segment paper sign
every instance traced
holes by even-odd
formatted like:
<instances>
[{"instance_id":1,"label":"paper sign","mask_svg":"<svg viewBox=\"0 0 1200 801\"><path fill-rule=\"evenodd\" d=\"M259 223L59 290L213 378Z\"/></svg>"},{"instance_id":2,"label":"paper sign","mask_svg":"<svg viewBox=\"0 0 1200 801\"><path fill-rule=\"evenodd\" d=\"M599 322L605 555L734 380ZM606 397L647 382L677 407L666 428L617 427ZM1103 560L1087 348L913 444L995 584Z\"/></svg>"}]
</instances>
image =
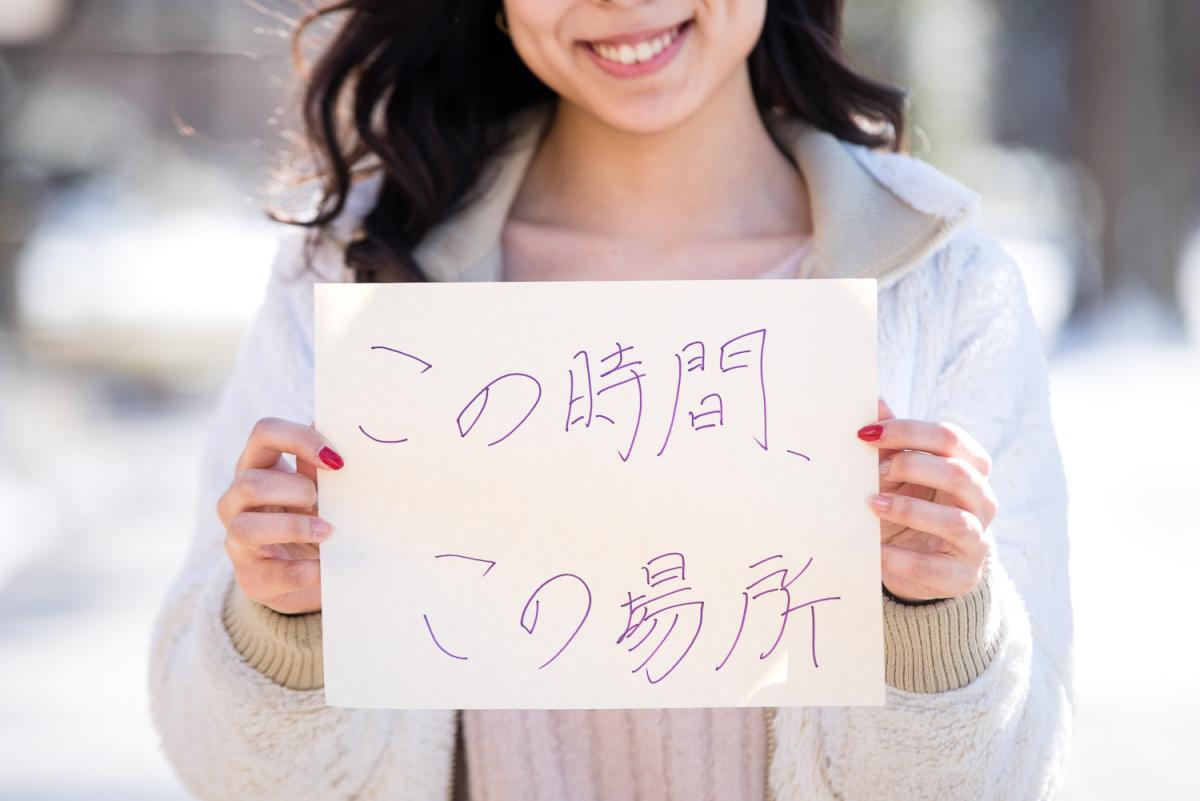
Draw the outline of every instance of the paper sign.
<instances>
[{"instance_id":1,"label":"paper sign","mask_svg":"<svg viewBox=\"0 0 1200 801\"><path fill-rule=\"evenodd\" d=\"M628 708L882 704L883 680L879 523L865 502L878 488L877 449L855 438L856 429L877 417L875 279L753 280L320 284L315 287L316 426L346 459L343 470L318 472L319 506L334 532L321 547L325 695L329 705L380 708Z\"/></svg>"}]
</instances>

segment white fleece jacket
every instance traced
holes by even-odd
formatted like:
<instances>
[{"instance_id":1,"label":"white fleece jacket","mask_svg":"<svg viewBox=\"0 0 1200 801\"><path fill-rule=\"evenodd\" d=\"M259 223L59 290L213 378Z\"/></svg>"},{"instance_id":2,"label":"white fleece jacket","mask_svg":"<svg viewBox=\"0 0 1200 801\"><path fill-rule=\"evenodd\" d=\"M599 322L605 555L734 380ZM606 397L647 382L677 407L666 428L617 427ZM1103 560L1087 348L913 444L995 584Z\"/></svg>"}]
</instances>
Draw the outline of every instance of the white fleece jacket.
<instances>
[{"instance_id":1,"label":"white fleece jacket","mask_svg":"<svg viewBox=\"0 0 1200 801\"><path fill-rule=\"evenodd\" d=\"M997 543L983 582L967 596L925 605L898 604L881 594L887 661L887 706L878 708L778 708L769 711L769 796L778 801L877 801L881 799L1044 799L1053 796L1068 750L1072 717L1072 621L1068 587L1065 478L1050 415L1046 363L1019 269L975 224L978 197L921 162L844 143L797 121L779 118L770 125L807 180L814 213L814 246L800 270L805 278L875 276L879 286L879 390L898 416L958 423L978 439L994 459L990 479L1001 506L991 529ZM357 186L347 209L316 252L315 273L300 274L302 234L294 232L281 244L259 313L242 347L212 423L199 471L200 493L192 546L154 627L150 671L151 709L166 754L184 784L202 800L441 801L452 793L456 712L354 710L325 707L320 677L320 615L282 616L249 600L234 585L215 505L233 477L233 466L256 419L271 415L308 423L313 419L312 282L353 280L340 249L373 201L374 180ZM435 280L495 280L499 274L499 230L546 118L531 116L482 197L427 235L415 255Z\"/></svg>"}]
</instances>

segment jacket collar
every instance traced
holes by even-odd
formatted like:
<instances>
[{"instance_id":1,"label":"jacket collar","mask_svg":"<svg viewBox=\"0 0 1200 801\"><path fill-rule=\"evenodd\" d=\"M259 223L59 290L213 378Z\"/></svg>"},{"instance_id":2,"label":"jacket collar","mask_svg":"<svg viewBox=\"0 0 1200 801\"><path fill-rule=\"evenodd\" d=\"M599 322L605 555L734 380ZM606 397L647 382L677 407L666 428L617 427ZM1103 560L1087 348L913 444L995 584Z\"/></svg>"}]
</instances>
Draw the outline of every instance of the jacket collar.
<instances>
[{"instance_id":1,"label":"jacket collar","mask_svg":"<svg viewBox=\"0 0 1200 801\"><path fill-rule=\"evenodd\" d=\"M799 269L802 277L835 278L877 278L881 287L893 283L977 217L979 196L926 164L911 157L850 144L799 119L780 115L767 115L768 130L806 177L813 219L813 245ZM501 281L501 232L508 211L551 118L551 106L537 106L515 116L516 133L509 147L492 160L482 193L454 215L431 229L414 250L414 257L432 281Z\"/></svg>"}]
</instances>

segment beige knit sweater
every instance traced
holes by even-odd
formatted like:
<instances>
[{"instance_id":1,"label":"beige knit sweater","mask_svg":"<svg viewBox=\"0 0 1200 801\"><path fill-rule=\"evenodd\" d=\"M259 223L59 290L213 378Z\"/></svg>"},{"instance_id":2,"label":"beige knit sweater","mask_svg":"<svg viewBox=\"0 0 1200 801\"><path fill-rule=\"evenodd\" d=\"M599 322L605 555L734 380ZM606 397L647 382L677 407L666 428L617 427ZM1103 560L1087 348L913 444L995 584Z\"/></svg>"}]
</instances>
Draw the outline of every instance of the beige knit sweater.
<instances>
[{"instance_id":1,"label":"beige knit sweater","mask_svg":"<svg viewBox=\"0 0 1200 801\"><path fill-rule=\"evenodd\" d=\"M991 528L997 544L980 584L966 596L922 605L899 604L882 592L887 707L765 708L766 797L780 801L819 801L897 798L1047 798L1054 792L1068 748L1071 718L1072 628L1067 571L1065 479L1050 416L1046 366L1019 270L999 248L972 225L979 199L943 175L906 156L866 151L794 120L770 117L771 130L805 174L813 206L814 242L799 270L802 277L876 277L879 287L879 387L898 416L954 421L975 435L994 458L990 479L1002 506ZM165 752L185 784L202 799L446 799L463 786L455 711L333 709L323 705L320 614L285 617L246 598L233 581L214 504L232 477L233 462L254 420L265 415L312 420L312 281L352 281L339 249L372 203L376 183L357 185L347 210L317 254L317 275L296 275L303 245L299 234L284 241L258 318L244 343L213 424L200 473L201 497L193 546L156 622L150 667L152 707ZM499 280L501 225L546 121L539 111L516 119L519 134L512 150L497 160L485 193L463 212L429 233L414 255L435 280Z\"/></svg>"}]
</instances>

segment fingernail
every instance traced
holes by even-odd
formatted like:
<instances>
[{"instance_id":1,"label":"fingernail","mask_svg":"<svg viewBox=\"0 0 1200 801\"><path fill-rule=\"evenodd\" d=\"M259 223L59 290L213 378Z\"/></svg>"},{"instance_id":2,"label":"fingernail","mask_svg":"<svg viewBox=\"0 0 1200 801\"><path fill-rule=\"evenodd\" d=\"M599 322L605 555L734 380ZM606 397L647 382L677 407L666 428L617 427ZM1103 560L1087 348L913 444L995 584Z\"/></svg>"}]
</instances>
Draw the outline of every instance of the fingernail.
<instances>
[{"instance_id":1,"label":"fingernail","mask_svg":"<svg viewBox=\"0 0 1200 801\"><path fill-rule=\"evenodd\" d=\"M891 466L892 460L891 458L883 460L879 463L879 471L881 477L886 476Z\"/></svg>"},{"instance_id":2,"label":"fingernail","mask_svg":"<svg viewBox=\"0 0 1200 801\"><path fill-rule=\"evenodd\" d=\"M879 439L883 432L883 426L876 424L872 424L859 429L857 433L858 437L867 441L874 441Z\"/></svg>"},{"instance_id":3,"label":"fingernail","mask_svg":"<svg viewBox=\"0 0 1200 801\"><path fill-rule=\"evenodd\" d=\"M874 507L882 511L888 510L892 504L892 500L890 496L878 494L872 496L871 503Z\"/></svg>"},{"instance_id":4,"label":"fingernail","mask_svg":"<svg viewBox=\"0 0 1200 801\"><path fill-rule=\"evenodd\" d=\"M313 517L311 523L311 529L315 538L322 539L328 537L331 532L331 525L326 521L317 517Z\"/></svg>"},{"instance_id":5,"label":"fingernail","mask_svg":"<svg viewBox=\"0 0 1200 801\"><path fill-rule=\"evenodd\" d=\"M323 447L319 453L319 457L326 465L335 470L342 468L344 464L342 457L329 447Z\"/></svg>"}]
</instances>

